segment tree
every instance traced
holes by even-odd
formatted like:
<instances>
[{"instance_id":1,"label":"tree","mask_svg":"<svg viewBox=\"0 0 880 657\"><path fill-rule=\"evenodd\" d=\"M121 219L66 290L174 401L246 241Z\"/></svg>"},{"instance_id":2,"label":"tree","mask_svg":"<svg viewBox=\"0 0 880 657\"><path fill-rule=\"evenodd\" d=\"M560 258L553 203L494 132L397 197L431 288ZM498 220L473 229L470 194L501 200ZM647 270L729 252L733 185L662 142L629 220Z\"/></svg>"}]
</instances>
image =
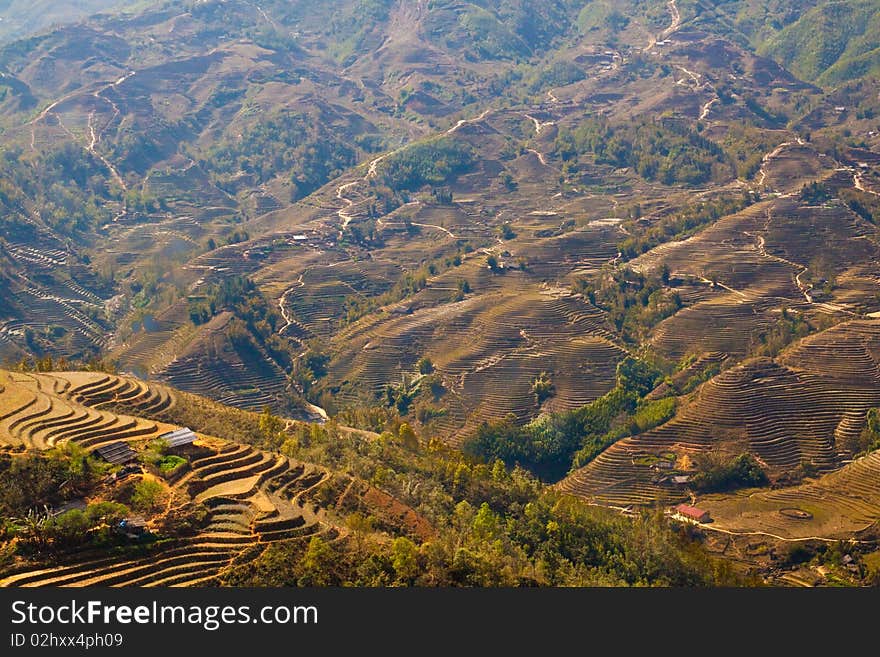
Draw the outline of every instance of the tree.
<instances>
[{"instance_id":1,"label":"tree","mask_svg":"<svg viewBox=\"0 0 880 657\"><path fill-rule=\"evenodd\" d=\"M487 258L487 264L490 270L494 272L498 272L500 270L498 258L493 254L489 254Z\"/></svg>"},{"instance_id":2,"label":"tree","mask_svg":"<svg viewBox=\"0 0 880 657\"><path fill-rule=\"evenodd\" d=\"M357 554L361 554L363 550L363 545L366 537L373 529L373 518L369 516L365 516L359 512L355 512L346 517L346 525L352 532L355 541Z\"/></svg>"},{"instance_id":3,"label":"tree","mask_svg":"<svg viewBox=\"0 0 880 657\"><path fill-rule=\"evenodd\" d=\"M143 479L134 485L134 491L131 498L132 507L136 510L147 513L157 511L163 505L167 498L165 487L160 483L153 479Z\"/></svg>"},{"instance_id":4,"label":"tree","mask_svg":"<svg viewBox=\"0 0 880 657\"><path fill-rule=\"evenodd\" d=\"M412 428L406 421L400 425L398 432L398 436L404 446L408 449L414 450L418 448L418 436Z\"/></svg>"},{"instance_id":5,"label":"tree","mask_svg":"<svg viewBox=\"0 0 880 657\"><path fill-rule=\"evenodd\" d=\"M331 586L337 583L333 568L336 557L332 547L316 535L310 541L305 553L296 568L299 586Z\"/></svg>"},{"instance_id":6,"label":"tree","mask_svg":"<svg viewBox=\"0 0 880 657\"><path fill-rule=\"evenodd\" d=\"M535 395L539 404L540 404L554 393L554 385L551 380L549 375L546 371L542 371L532 383L532 391Z\"/></svg>"},{"instance_id":7,"label":"tree","mask_svg":"<svg viewBox=\"0 0 880 657\"><path fill-rule=\"evenodd\" d=\"M434 371L434 367L433 363L430 358L426 357L422 357L417 361L416 366L417 370L419 374L426 375L431 373Z\"/></svg>"},{"instance_id":8,"label":"tree","mask_svg":"<svg viewBox=\"0 0 880 657\"><path fill-rule=\"evenodd\" d=\"M271 412L271 408L267 405L263 409L260 415L259 424L260 430L263 435L269 444L274 445L283 440L284 435L285 422L280 417L276 416Z\"/></svg>"},{"instance_id":9,"label":"tree","mask_svg":"<svg viewBox=\"0 0 880 657\"><path fill-rule=\"evenodd\" d=\"M407 584L412 584L419 573L418 552L418 548L414 542L402 536L395 539L392 544L392 564L398 579Z\"/></svg>"}]
</instances>

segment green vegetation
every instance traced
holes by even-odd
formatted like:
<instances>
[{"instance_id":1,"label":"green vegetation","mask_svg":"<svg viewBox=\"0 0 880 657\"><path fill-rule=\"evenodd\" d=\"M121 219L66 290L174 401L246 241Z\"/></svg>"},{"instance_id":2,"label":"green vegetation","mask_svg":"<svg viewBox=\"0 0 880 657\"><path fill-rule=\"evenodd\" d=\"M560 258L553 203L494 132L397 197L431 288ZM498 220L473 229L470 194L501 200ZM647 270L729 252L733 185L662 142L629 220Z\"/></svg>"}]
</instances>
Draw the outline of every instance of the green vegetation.
<instances>
[{"instance_id":1,"label":"green vegetation","mask_svg":"<svg viewBox=\"0 0 880 657\"><path fill-rule=\"evenodd\" d=\"M664 319L676 313L684 305L679 295L668 288L669 276L668 272L661 272L659 276L647 276L624 267L611 269L596 281L585 279L577 279L573 290L583 295L594 305L607 312L608 319L619 331L624 341L633 344L640 344L647 336L651 328Z\"/></svg>"},{"instance_id":2,"label":"green vegetation","mask_svg":"<svg viewBox=\"0 0 880 657\"><path fill-rule=\"evenodd\" d=\"M58 504L90 492L107 470L107 465L90 456L87 452L73 443L68 442L62 447L41 453L29 452L22 455L0 453L0 516L24 516L29 509Z\"/></svg>"},{"instance_id":3,"label":"green vegetation","mask_svg":"<svg viewBox=\"0 0 880 657\"><path fill-rule=\"evenodd\" d=\"M13 226L26 203L39 203L41 220L63 235L74 238L83 243L101 225L112 219L114 208L121 207L113 202L121 200L121 190L107 182L111 174L104 164L76 143L62 142L52 148L35 153L13 146L4 149L0 156L0 200L10 214ZM23 221L17 235L18 239L26 238L35 228Z\"/></svg>"},{"instance_id":4,"label":"green vegetation","mask_svg":"<svg viewBox=\"0 0 880 657\"><path fill-rule=\"evenodd\" d=\"M859 455L868 453L875 450L880 449L880 409L876 408L870 408L866 415L866 425L860 434L855 445L848 445L848 447L854 454Z\"/></svg>"},{"instance_id":5,"label":"green vegetation","mask_svg":"<svg viewBox=\"0 0 880 657\"><path fill-rule=\"evenodd\" d=\"M845 202L848 208L857 214L863 219L876 226L880 225L880 198L874 195L854 190L841 189L839 193L840 198Z\"/></svg>"},{"instance_id":6,"label":"green vegetation","mask_svg":"<svg viewBox=\"0 0 880 657\"><path fill-rule=\"evenodd\" d=\"M124 538L117 528L119 522L129 513L126 506L113 502L101 502L87 505L84 509L73 509L54 516L32 510L26 516L15 521L15 533L19 539L18 551L22 554L28 554L50 552L55 553L88 548L90 549L105 548L123 542Z\"/></svg>"},{"instance_id":7,"label":"green vegetation","mask_svg":"<svg viewBox=\"0 0 880 657\"><path fill-rule=\"evenodd\" d=\"M800 200L811 205L819 205L831 199L832 194L826 186L817 182L812 182L803 186L799 194Z\"/></svg>"},{"instance_id":8,"label":"green vegetation","mask_svg":"<svg viewBox=\"0 0 880 657\"><path fill-rule=\"evenodd\" d=\"M732 160L736 168L737 176L742 179L750 180L757 174L760 168L765 154L773 151L777 146L785 141L785 136L779 132L764 130L748 124L740 124L734 123L728 129L721 144L725 152ZM724 101L733 102L732 98L726 96L727 90L721 89L718 96Z\"/></svg>"},{"instance_id":9,"label":"green vegetation","mask_svg":"<svg viewBox=\"0 0 880 657\"><path fill-rule=\"evenodd\" d=\"M696 490L702 492L722 492L739 488L761 486L767 484L768 480L767 475L752 455L744 453L732 458L710 451L696 455L693 461L697 471L691 478L689 483Z\"/></svg>"},{"instance_id":10,"label":"green vegetation","mask_svg":"<svg viewBox=\"0 0 880 657\"><path fill-rule=\"evenodd\" d=\"M546 371L542 371L535 379L532 383L531 389L536 398L538 405L554 394L555 389L549 374Z\"/></svg>"},{"instance_id":11,"label":"green vegetation","mask_svg":"<svg viewBox=\"0 0 880 657\"><path fill-rule=\"evenodd\" d=\"M515 417L511 416L495 422L483 422L464 448L466 452L490 461L498 459L511 466L519 465L532 471L547 480L558 480L571 468L584 465L615 441L637 432L646 430L669 419L674 411L674 400L642 401L643 397L654 388L660 372L643 361L627 358L617 365L617 387L592 403L572 411L543 415L523 426L518 425Z\"/></svg>"},{"instance_id":12,"label":"green vegetation","mask_svg":"<svg viewBox=\"0 0 880 657\"><path fill-rule=\"evenodd\" d=\"M474 462L436 441L409 448L397 437L375 440L341 432L332 422L326 425L300 425L279 447L291 456L343 470L386 491L419 512L434 528L430 539L400 534L392 540L379 540L369 531L376 523L367 516L349 517L353 535L349 540L328 542L317 536L310 541L273 544L252 562L232 566L223 577L223 585L246 586L411 586L649 585L700 586L749 583L736 577L729 566L710 557L686 531L675 529L661 514L648 511L632 519L570 497L544 491L523 469L508 470L500 463ZM327 500L338 497L329 490Z\"/></svg>"},{"instance_id":13,"label":"green vegetation","mask_svg":"<svg viewBox=\"0 0 880 657\"><path fill-rule=\"evenodd\" d=\"M556 141L556 151L565 163L563 171L570 177L575 177L589 160L618 167L630 167L646 180L662 182L667 185L681 183L693 185L730 178L730 166L721 147L690 129L690 125L682 121L661 118L656 120L645 118L627 124L611 125L605 118L587 118L572 131L561 129Z\"/></svg>"},{"instance_id":14,"label":"green vegetation","mask_svg":"<svg viewBox=\"0 0 880 657\"><path fill-rule=\"evenodd\" d=\"M723 196L712 201L704 201L687 206L674 213L661 217L646 224L640 223L641 211L637 205L632 209L630 220L623 223L629 235L617 245L623 260L631 260L665 242L684 239L723 217L740 211L754 202L754 198L749 193L738 196Z\"/></svg>"},{"instance_id":15,"label":"green vegetation","mask_svg":"<svg viewBox=\"0 0 880 657\"><path fill-rule=\"evenodd\" d=\"M132 508L138 511L145 512L153 512L158 510L165 504L167 497L167 492L165 487L160 483L152 479L142 479L135 484L131 500Z\"/></svg>"},{"instance_id":16,"label":"green vegetation","mask_svg":"<svg viewBox=\"0 0 880 657\"><path fill-rule=\"evenodd\" d=\"M172 473L180 467L187 464L186 459L176 455L166 455L156 464L160 472L164 475L168 475Z\"/></svg>"},{"instance_id":17,"label":"green vegetation","mask_svg":"<svg viewBox=\"0 0 880 657\"><path fill-rule=\"evenodd\" d=\"M277 333L277 328L284 321L276 305L270 304L251 279L236 275L223 278L220 282L206 287L205 293L198 298L191 298L188 305L190 320L197 325L205 323L225 310L232 312L236 318L227 325L225 333L235 346L242 349L252 349L254 344L258 343L264 347L271 357L282 366L289 367L293 361L294 347L288 340Z\"/></svg>"},{"instance_id":18,"label":"green vegetation","mask_svg":"<svg viewBox=\"0 0 880 657\"><path fill-rule=\"evenodd\" d=\"M473 149L467 144L452 137L441 136L411 145L390 155L378 165L378 180L395 192L416 190L426 185L444 185L460 174L468 170L474 159Z\"/></svg>"},{"instance_id":19,"label":"green vegetation","mask_svg":"<svg viewBox=\"0 0 880 657\"><path fill-rule=\"evenodd\" d=\"M347 139L343 139L338 131L330 131L320 117L284 111L270 116L243 130L241 134L213 145L205 154L204 166L218 175L220 186L229 186L241 174L252 176L257 184L262 184L277 176L286 176L294 186L293 200L302 198L356 163L357 155Z\"/></svg>"},{"instance_id":20,"label":"green vegetation","mask_svg":"<svg viewBox=\"0 0 880 657\"><path fill-rule=\"evenodd\" d=\"M880 70L880 12L875 2L868 0L856 0L847 2L820 2L770 39L761 47L761 51L779 61L803 79L831 85Z\"/></svg>"},{"instance_id":21,"label":"green vegetation","mask_svg":"<svg viewBox=\"0 0 880 657\"><path fill-rule=\"evenodd\" d=\"M781 352L784 347L814 331L816 327L801 314L783 308L779 319L767 329L754 331L751 338L750 354L761 356L774 356Z\"/></svg>"},{"instance_id":22,"label":"green vegetation","mask_svg":"<svg viewBox=\"0 0 880 657\"><path fill-rule=\"evenodd\" d=\"M395 586L470 587L553 586L693 586L743 585L748 582L736 576L728 565L708 557L695 541L670 526L662 516L648 513L632 520L570 498L545 494L536 500L508 511L494 511L488 502L476 505L463 501L456 505L440 535L431 541L419 542L400 536L390 543L365 539L357 548L315 537L308 543L286 543L270 545L255 561L231 568L223 578L224 586Z\"/></svg>"}]
</instances>

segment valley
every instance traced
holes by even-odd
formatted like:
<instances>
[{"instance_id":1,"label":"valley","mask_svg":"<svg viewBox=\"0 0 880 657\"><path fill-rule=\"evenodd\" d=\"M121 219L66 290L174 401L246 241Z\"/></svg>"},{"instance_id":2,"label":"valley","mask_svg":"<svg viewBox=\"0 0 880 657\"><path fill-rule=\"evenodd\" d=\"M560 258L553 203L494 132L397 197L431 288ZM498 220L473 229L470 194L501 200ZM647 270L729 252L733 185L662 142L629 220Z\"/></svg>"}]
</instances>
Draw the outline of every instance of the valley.
<instances>
[{"instance_id":1,"label":"valley","mask_svg":"<svg viewBox=\"0 0 880 657\"><path fill-rule=\"evenodd\" d=\"M158 2L121 14L106 13L0 45L0 354L6 367L0 406L3 450L12 460L74 444L91 453L106 441L133 443L143 453L161 433L187 424L201 435L184 477L163 483L173 504L202 509L199 529L156 555L85 561L0 575L0 585L197 585L253 581L255 566L287 550L298 558L314 536L342 550L368 533L381 544L443 534L450 501L435 508L412 489L432 486L479 509L479 483L466 495L437 473L464 464L501 499L526 486L537 496L559 496L621 523L689 503L714 519L695 529L708 550L744 577L779 585L875 582L877 569L824 568L821 556L849 540L867 556L877 548L880 381L880 133L875 44L869 30L880 8L867 1L833 14L828 2L809 1L800 16L774 1L759 15L752 2L635 1L466 3L340 0L333 2ZM801 38L820 19L837 35L840 47ZM347 458L302 439L312 429L340 440ZM810 546L810 567L785 559L792 542ZM346 519L354 512L379 519L384 536ZM402 460L384 476L376 451Z\"/></svg>"}]
</instances>

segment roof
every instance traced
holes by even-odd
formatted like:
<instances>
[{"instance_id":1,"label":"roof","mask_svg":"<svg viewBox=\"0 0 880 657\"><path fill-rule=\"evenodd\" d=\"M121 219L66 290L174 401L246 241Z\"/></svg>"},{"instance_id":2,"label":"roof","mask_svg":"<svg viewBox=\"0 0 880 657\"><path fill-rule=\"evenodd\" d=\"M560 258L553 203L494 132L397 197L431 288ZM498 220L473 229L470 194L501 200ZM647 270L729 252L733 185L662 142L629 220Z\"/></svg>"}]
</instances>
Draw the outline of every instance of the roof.
<instances>
[{"instance_id":1,"label":"roof","mask_svg":"<svg viewBox=\"0 0 880 657\"><path fill-rule=\"evenodd\" d=\"M122 464L136 459L137 455L128 443L118 441L98 447L95 451L100 457L109 462L115 464Z\"/></svg>"},{"instance_id":2,"label":"roof","mask_svg":"<svg viewBox=\"0 0 880 657\"><path fill-rule=\"evenodd\" d=\"M167 433L161 434L158 438L167 442L171 448L193 443L196 440L197 436L191 429L185 427Z\"/></svg>"},{"instance_id":3,"label":"roof","mask_svg":"<svg viewBox=\"0 0 880 657\"><path fill-rule=\"evenodd\" d=\"M707 511L685 504L680 504L675 507L676 512L686 517L698 520L709 515Z\"/></svg>"}]
</instances>

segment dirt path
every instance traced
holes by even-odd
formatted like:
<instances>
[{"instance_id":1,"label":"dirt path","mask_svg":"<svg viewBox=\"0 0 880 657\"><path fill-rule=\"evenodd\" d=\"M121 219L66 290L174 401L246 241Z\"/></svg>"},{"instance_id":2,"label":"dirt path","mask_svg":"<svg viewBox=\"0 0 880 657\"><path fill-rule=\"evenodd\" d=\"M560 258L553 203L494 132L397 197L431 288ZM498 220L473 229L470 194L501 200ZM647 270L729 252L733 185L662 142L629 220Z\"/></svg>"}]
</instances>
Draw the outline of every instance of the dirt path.
<instances>
[{"instance_id":1,"label":"dirt path","mask_svg":"<svg viewBox=\"0 0 880 657\"><path fill-rule=\"evenodd\" d=\"M542 122L536 118L529 114L524 114L525 117L534 123L536 136L540 135L543 129L550 126L555 125L555 121L550 121Z\"/></svg>"},{"instance_id":2,"label":"dirt path","mask_svg":"<svg viewBox=\"0 0 880 657\"><path fill-rule=\"evenodd\" d=\"M647 46L643 49L647 52L654 48L658 41L662 41L679 29L681 25L681 16L676 4L676 0L669 0L667 3L667 8L670 14L671 21L669 26L662 31L659 35L651 36Z\"/></svg>"},{"instance_id":3,"label":"dirt path","mask_svg":"<svg viewBox=\"0 0 880 657\"><path fill-rule=\"evenodd\" d=\"M490 113L491 109L486 109L478 116L473 118L467 119L461 119L453 126L446 131L445 134L452 134L464 125L478 122L482 120Z\"/></svg>"},{"instance_id":4,"label":"dirt path","mask_svg":"<svg viewBox=\"0 0 880 657\"><path fill-rule=\"evenodd\" d=\"M719 101L718 97L712 99L703 105L698 120L705 120L709 113L711 106Z\"/></svg>"},{"instance_id":5,"label":"dirt path","mask_svg":"<svg viewBox=\"0 0 880 657\"><path fill-rule=\"evenodd\" d=\"M880 196L880 193L872 190L867 189L863 186L862 177L862 173L858 172L853 172L853 182L854 188L862 192L872 194L876 196Z\"/></svg>"},{"instance_id":6,"label":"dirt path","mask_svg":"<svg viewBox=\"0 0 880 657\"><path fill-rule=\"evenodd\" d=\"M677 68L691 78L691 79L698 87L701 86L701 78L700 74L691 71L683 66L679 65L675 67ZM679 84L683 82L683 80L680 80L676 83Z\"/></svg>"},{"instance_id":7,"label":"dirt path","mask_svg":"<svg viewBox=\"0 0 880 657\"><path fill-rule=\"evenodd\" d=\"M764 155L759 172L759 177L756 182L758 186L762 186L766 177L766 165L783 150L792 144L789 140L778 145L776 148Z\"/></svg>"},{"instance_id":8,"label":"dirt path","mask_svg":"<svg viewBox=\"0 0 880 657\"><path fill-rule=\"evenodd\" d=\"M549 168L553 168L548 163L545 158L544 154L532 148L528 148L527 151L533 153L537 158L542 165Z\"/></svg>"},{"instance_id":9,"label":"dirt path","mask_svg":"<svg viewBox=\"0 0 880 657\"><path fill-rule=\"evenodd\" d=\"M794 279L796 285L808 304L830 312L838 312L848 314L857 317L859 314L837 304L826 302L816 302L810 293L813 287L804 283L801 278L809 269L809 267L770 253L766 250L766 241L764 235L759 233L758 235L754 236L756 240L756 248L759 254L770 259L778 261L800 270ZM768 207L767 214L767 220L764 227L763 232L769 231L769 227L772 220L772 211ZM754 237L751 233L745 232L750 237Z\"/></svg>"},{"instance_id":10,"label":"dirt path","mask_svg":"<svg viewBox=\"0 0 880 657\"><path fill-rule=\"evenodd\" d=\"M458 239L459 238L447 229L445 227L431 224L427 224L412 222L410 221L411 225L422 227L433 228L447 233L450 237L454 239Z\"/></svg>"},{"instance_id":11,"label":"dirt path","mask_svg":"<svg viewBox=\"0 0 880 657\"><path fill-rule=\"evenodd\" d=\"M286 323L282 328L278 330L278 334L283 334L287 328L293 325L294 321L292 317L288 312L285 305L285 301L288 294L294 290L305 286L303 279L305 272L303 272L295 282L294 285L287 289L280 297L278 303L280 312Z\"/></svg>"},{"instance_id":12,"label":"dirt path","mask_svg":"<svg viewBox=\"0 0 880 657\"><path fill-rule=\"evenodd\" d=\"M353 217L346 211L354 205L354 202L343 195L343 191L356 185L361 181L353 181L339 186L336 191L336 197L344 202L347 205L336 212L342 221L340 230L344 232Z\"/></svg>"},{"instance_id":13,"label":"dirt path","mask_svg":"<svg viewBox=\"0 0 880 657\"><path fill-rule=\"evenodd\" d=\"M785 542L816 541L821 541L829 543L836 543L840 542L841 538L835 538L816 536L812 536L793 538L783 537L769 532L757 531L740 531L730 530L717 526L713 526L717 520L710 524L702 523L698 525L701 529L722 533L733 536L765 536ZM853 542L861 544L875 544L875 541L867 541L849 538L846 542Z\"/></svg>"},{"instance_id":14,"label":"dirt path","mask_svg":"<svg viewBox=\"0 0 880 657\"><path fill-rule=\"evenodd\" d=\"M661 34L664 38L678 30L681 24L681 16L676 4L676 0L670 0L666 3L671 16L671 24Z\"/></svg>"}]
</instances>

